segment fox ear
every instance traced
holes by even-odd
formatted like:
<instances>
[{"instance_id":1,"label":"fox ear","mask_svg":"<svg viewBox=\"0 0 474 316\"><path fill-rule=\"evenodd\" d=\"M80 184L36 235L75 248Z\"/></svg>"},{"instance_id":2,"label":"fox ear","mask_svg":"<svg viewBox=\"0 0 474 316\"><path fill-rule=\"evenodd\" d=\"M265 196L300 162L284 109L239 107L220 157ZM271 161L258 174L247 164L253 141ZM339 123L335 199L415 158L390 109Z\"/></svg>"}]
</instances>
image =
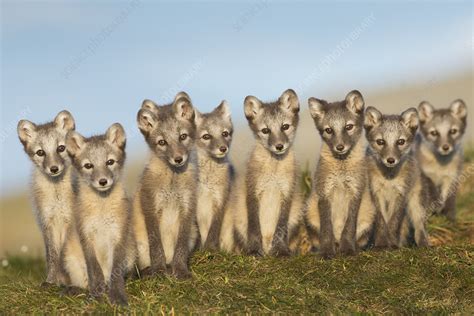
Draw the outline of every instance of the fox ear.
<instances>
[{"instance_id":1,"label":"fox ear","mask_svg":"<svg viewBox=\"0 0 474 316\"><path fill-rule=\"evenodd\" d=\"M313 119L319 121L324 117L325 113L324 105L322 101L316 98L312 97L308 99L308 104L310 113Z\"/></svg>"},{"instance_id":2,"label":"fox ear","mask_svg":"<svg viewBox=\"0 0 474 316\"><path fill-rule=\"evenodd\" d=\"M142 133L146 136L156 127L157 123L157 119L155 115L150 111L146 109L141 109L137 114L137 121L138 127Z\"/></svg>"},{"instance_id":3,"label":"fox ear","mask_svg":"<svg viewBox=\"0 0 474 316\"><path fill-rule=\"evenodd\" d=\"M248 120L253 120L261 114L263 107L261 101L257 98L253 96L247 96L244 101L244 111L245 115Z\"/></svg>"},{"instance_id":4,"label":"fox ear","mask_svg":"<svg viewBox=\"0 0 474 316\"><path fill-rule=\"evenodd\" d=\"M286 111L290 111L294 113L298 113L300 108L299 103L299 101L297 95L294 90L290 89L286 89L280 97L279 100L281 107Z\"/></svg>"},{"instance_id":5,"label":"fox ear","mask_svg":"<svg viewBox=\"0 0 474 316\"><path fill-rule=\"evenodd\" d=\"M25 145L29 142L35 137L36 133L36 125L33 123L27 120L21 120L18 122L17 129L18 135L20 140L23 145Z\"/></svg>"},{"instance_id":6,"label":"fox ear","mask_svg":"<svg viewBox=\"0 0 474 316\"><path fill-rule=\"evenodd\" d=\"M190 100L187 96L178 97L181 93L180 91L176 97L173 106L174 111L178 119L183 120L189 121L193 122L195 116L194 109Z\"/></svg>"},{"instance_id":7,"label":"fox ear","mask_svg":"<svg viewBox=\"0 0 474 316\"><path fill-rule=\"evenodd\" d=\"M114 123L114 124L110 126L106 132L106 138L108 142L116 146L122 150L125 148L126 142L126 134L121 124L117 123Z\"/></svg>"},{"instance_id":8,"label":"fox ear","mask_svg":"<svg viewBox=\"0 0 474 316\"><path fill-rule=\"evenodd\" d=\"M419 104L418 109L419 119L421 123L423 123L429 121L430 121L433 116L434 111L434 107L428 102L427 101L423 101Z\"/></svg>"},{"instance_id":9,"label":"fox ear","mask_svg":"<svg viewBox=\"0 0 474 316\"><path fill-rule=\"evenodd\" d=\"M189 101L191 104L191 99L189 95L186 92L182 91L178 93L177 93L174 99L174 103L179 99L185 99Z\"/></svg>"},{"instance_id":10,"label":"fox ear","mask_svg":"<svg viewBox=\"0 0 474 316\"><path fill-rule=\"evenodd\" d=\"M346 106L349 110L355 114L359 115L363 114L364 110L365 102L363 97L361 93L357 90L353 90L347 94L346 99L345 97L346 102Z\"/></svg>"},{"instance_id":11,"label":"fox ear","mask_svg":"<svg viewBox=\"0 0 474 316\"><path fill-rule=\"evenodd\" d=\"M364 122L364 126L367 131L371 130L372 128L381 124L382 120L382 113L378 111L375 107L370 106L366 109L365 113Z\"/></svg>"},{"instance_id":12,"label":"fox ear","mask_svg":"<svg viewBox=\"0 0 474 316\"><path fill-rule=\"evenodd\" d=\"M414 133L417 131L419 124L419 119L417 110L414 108L410 108L406 110L401 114L401 120L403 124L407 127Z\"/></svg>"},{"instance_id":13,"label":"fox ear","mask_svg":"<svg viewBox=\"0 0 474 316\"><path fill-rule=\"evenodd\" d=\"M73 130L72 130L67 133L66 138L66 147L68 152L70 156L75 156L83 150L85 146L85 141L84 137L77 132Z\"/></svg>"},{"instance_id":14,"label":"fox ear","mask_svg":"<svg viewBox=\"0 0 474 316\"><path fill-rule=\"evenodd\" d=\"M451 103L450 108L451 113L457 118L461 120L465 120L467 116L467 107L463 100L459 99L457 99Z\"/></svg>"},{"instance_id":15,"label":"fox ear","mask_svg":"<svg viewBox=\"0 0 474 316\"><path fill-rule=\"evenodd\" d=\"M142 103L141 109L145 109L151 112L156 114L158 112L157 108L157 104L153 101L148 99L145 99Z\"/></svg>"},{"instance_id":16,"label":"fox ear","mask_svg":"<svg viewBox=\"0 0 474 316\"><path fill-rule=\"evenodd\" d=\"M75 122L73 117L69 111L64 110L59 113L58 114L54 120L54 124L58 129L66 131L74 130L75 128Z\"/></svg>"},{"instance_id":17,"label":"fox ear","mask_svg":"<svg viewBox=\"0 0 474 316\"><path fill-rule=\"evenodd\" d=\"M215 110L223 118L227 120L231 120L231 114L230 107L227 101L226 100L222 100L220 104Z\"/></svg>"}]
</instances>

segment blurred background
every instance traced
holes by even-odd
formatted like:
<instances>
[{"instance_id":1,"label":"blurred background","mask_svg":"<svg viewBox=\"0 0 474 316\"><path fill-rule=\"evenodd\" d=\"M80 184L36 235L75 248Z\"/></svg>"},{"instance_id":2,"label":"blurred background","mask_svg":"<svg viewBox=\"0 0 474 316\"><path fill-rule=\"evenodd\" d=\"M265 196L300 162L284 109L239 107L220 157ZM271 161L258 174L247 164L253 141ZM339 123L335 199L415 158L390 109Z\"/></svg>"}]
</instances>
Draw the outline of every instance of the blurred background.
<instances>
[{"instance_id":1,"label":"blurred background","mask_svg":"<svg viewBox=\"0 0 474 316\"><path fill-rule=\"evenodd\" d=\"M128 133L128 151L127 182L132 193L147 157L147 149L136 127L135 117L144 97L162 103L169 102L179 90L187 90L200 112L210 111L224 98L230 103L237 132L231 152L233 161L241 168L253 143L241 108L243 100L249 93L265 100L274 100L287 88L294 88L301 99L302 119L295 145L301 165L313 170L320 144L319 137L307 112L307 98L311 96L331 100L341 100L351 89L359 89L367 99L365 103L395 114L426 99L438 107L445 107L456 98L464 98L470 111L469 126L465 141L470 147L474 122L473 107L473 6L471 1L386 1L382 3L347 1L316 2L263 0L249 1L177 1L161 2L141 0L117 1L5 1L1 2L1 26L0 231L0 259L7 254L42 255L42 240L32 214L28 194L31 165L17 137L16 126L19 119L25 118L37 123L49 121L61 110L67 109L74 115L78 131L86 135L102 133L114 122L122 122Z\"/></svg>"}]
</instances>

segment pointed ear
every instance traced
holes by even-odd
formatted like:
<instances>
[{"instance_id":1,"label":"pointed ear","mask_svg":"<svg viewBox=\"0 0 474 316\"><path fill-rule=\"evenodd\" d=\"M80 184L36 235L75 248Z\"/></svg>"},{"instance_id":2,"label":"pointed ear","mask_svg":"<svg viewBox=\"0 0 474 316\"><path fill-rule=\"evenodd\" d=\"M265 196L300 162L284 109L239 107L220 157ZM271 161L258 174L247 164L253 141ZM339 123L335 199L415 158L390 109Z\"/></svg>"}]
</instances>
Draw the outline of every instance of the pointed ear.
<instances>
[{"instance_id":1,"label":"pointed ear","mask_svg":"<svg viewBox=\"0 0 474 316\"><path fill-rule=\"evenodd\" d=\"M195 110L195 118L194 118L196 126L200 126L201 125L203 121L203 117L201 113L196 109Z\"/></svg>"},{"instance_id":2,"label":"pointed ear","mask_svg":"<svg viewBox=\"0 0 474 316\"><path fill-rule=\"evenodd\" d=\"M157 123L157 119L155 115L150 111L146 109L141 109L137 114L137 121L138 127L142 133L142 134L146 136L156 127Z\"/></svg>"},{"instance_id":3,"label":"pointed ear","mask_svg":"<svg viewBox=\"0 0 474 316\"><path fill-rule=\"evenodd\" d=\"M65 110L58 113L58 114L54 120L54 124L57 128L61 130L66 131L74 130L75 128L75 122L70 112L69 112Z\"/></svg>"},{"instance_id":4,"label":"pointed ear","mask_svg":"<svg viewBox=\"0 0 474 316\"><path fill-rule=\"evenodd\" d=\"M230 107L227 101L225 100L223 100L220 104L214 111L215 111L223 118L227 120L231 120L231 114Z\"/></svg>"},{"instance_id":5,"label":"pointed ear","mask_svg":"<svg viewBox=\"0 0 474 316\"><path fill-rule=\"evenodd\" d=\"M312 97L308 99L308 104L310 113L313 119L319 121L324 117L325 113L324 105L322 101L316 98Z\"/></svg>"},{"instance_id":6,"label":"pointed ear","mask_svg":"<svg viewBox=\"0 0 474 316\"><path fill-rule=\"evenodd\" d=\"M467 107L463 100L459 99L458 99L454 101L453 101L450 106L450 110L452 114L453 115L457 118L463 121L466 119L467 115Z\"/></svg>"},{"instance_id":7,"label":"pointed ear","mask_svg":"<svg viewBox=\"0 0 474 316\"><path fill-rule=\"evenodd\" d=\"M36 135L36 125L33 123L27 120L20 120L18 123L17 128L17 132L20 140L23 145L25 145L29 142L33 140Z\"/></svg>"},{"instance_id":8,"label":"pointed ear","mask_svg":"<svg viewBox=\"0 0 474 316\"><path fill-rule=\"evenodd\" d=\"M173 109L175 113L177 118L181 120L193 121L195 116L194 109L189 99L185 97L180 97L176 99L175 100L173 104Z\"/></svg>"},{"instance_id":9,"label":"pointed ear","mask_svg":"<svg viewBox=\"0 0 474 316\"><path fill-rule=\"evenodd\" d=\"M175 97L173 102L175 103L177 100L182 98L188 100L191 104L191 99L187 93L183 91L182 91L178 93L177 93Z\"/></svg>"},{"instance_id":10,"label":"pointed ear","mask_svg":"<svg viewBox=\"0 0 474 316\"><path fill-rule=\"evenodd\" d=\"M125 131L122 126L122 125L118 123L114 123L114 124L110 126L106 132L106 138L108 142L114 145L122 150L125 148L126 142L126 136Z\"/></svg>"},{"instance_id":11,"label":"pointed ear","mask_svg":"<svg viewBox=\"0 0 474 316\"><path fill-rule=\"evenodd\" d=\"M345 97L346 102L346 106L349 110L355 114L359 115L363 114L364 110L365 102L361 93L357 90L353 90L347 94L346 99Z\"/></svg>"},{"instance_id":12,"label":"pointed ear","mask_svg":"<svg viewBox=\"0 0 474 316\"><path fill-rule=\"evenodd\" d=\"M417 131L419 124L419 119L417 110L414 108L410 108L401 113L401 122L407 127L414 133Z\"/></svg>"},{"instance_id":13,"label":"pointed ear","mask_svg":"<svg viewBox=\"0 0 474 316\"><path fill-rule=\"evenodd\" d=\"M66 147L69 154L69 155L73 157L76 156L84 149L85 145L85 138L77 132L73 130L72 130L67 133L66 138Z\"/></svg>"},{"instance_id":14,"label":"pointed ear","mask_svg":"<svg viewBox=\"0 0 474 316\"><path fill-rule=\"evenodd\" d=\"M290 111L294 113L298 113L299 111L299 101L297 95L294 90L290 89L285 90L279 99L280 105L285 111Z\"/></svg>"},{"instance_id":15,"label":"pointed ear","mask_svg":"<svg viewBox=\"0 0 474 316\"><path fill-rule=\"evenodd\" d=\"M263 105L259 99L253 96L247 96L244 101L244 109L245 115L248 120L253 120L261 114L263 109Z\"/></svg>"},{"instance_id":16,"label":"pointed ear","mask_svg":"<svg viewBox=\"0 0 474 316\"><path fill-rule=\"evenodd\" d=\"M364 122L364 126L367 131L369 131L374 127L380 125L382 121L382 113L378 111L375 107L370 106L366 109L365 113Z\"/></svg>"},{"instance_id":17,"label":"pointed ear","mask_svg":"<svg viewBox=\"0 0 474 316\"><path fill-rule=\"evenodd\" d=\"M426 123L424 122L430 121L433 116L434 111L434 107L428 102L427 101L423 101L419 104L418 109L419 118L421 123Z\"/></svg>"},{"instance_id":18,"label":"pointed ear","mask_svg":"<svg viewBox=\"0 0 474 316\"><path fill-rule=\"evenodd\" d=\"M142 103L141 109L145 109L155 114L158 112L157 108L158 108L157 104L153 101L148 99L145 99Z\"/></svg>"}]
</instances>

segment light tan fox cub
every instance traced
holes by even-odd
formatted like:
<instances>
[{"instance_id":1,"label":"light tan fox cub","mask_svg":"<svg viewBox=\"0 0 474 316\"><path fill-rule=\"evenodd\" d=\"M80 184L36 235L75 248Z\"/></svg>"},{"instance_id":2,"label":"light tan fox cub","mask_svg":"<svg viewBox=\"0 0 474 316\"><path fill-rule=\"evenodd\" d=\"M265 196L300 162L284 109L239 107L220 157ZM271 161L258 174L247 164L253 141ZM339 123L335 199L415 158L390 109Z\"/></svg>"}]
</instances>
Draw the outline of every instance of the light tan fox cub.
<instances>
[{"instance_id":1,"label":"light tan fox cub","mask_svg":"<svg viewBox=\"0 0 474 316\"><path fill-rule=\"evenodd\" d=\"M187 265L196 240L196 201L198 177L193 152L196 129L194 120L195 114L190 98L186 93L180 92L171 104L159 106L149 100L145 100L137 116L138 126L144 137L152 153L150 160L143 174L134 200L135 228L139 255L138 265L143 274L154 274L167 271L168 266L177 278L187 278L192 276Z\"/></svg>"},{"instance_id":2,"label":"light tan fox cub","mask_svg":"<svg viewBox=\"0 0 474 316\"><path fill-rule=\"evenodd\" d=\"M85 138L73 130L67 134L67 149L78 176L78 191L75 200L74 213L82 248L86 259L90 294L97 299L107 290L111 303L125 305L127 301L125 290L124 277L131 269L135 262L135 246L131 227L132 217L131 206L126 195L121 177L126 155L125 152L126 136L121 124L115 123L102 135Z\"/></svg>"},{"instance_id":3,"label":"light tan fox cub","mask_svg":"<svg viewBox=\"0 0 474 316\"><path fill-rule=\"evenodd\" d=\"M35 166L32 179L32 193L35 206L34 211L43 236L46 251L47 277L45 283L85 287L87 283L87 278L85 274L85 264L82 252L77 246L77 238L74 238L73 201L75 193L73 187L70 160L66 151L66 134L75 128L75 123L71 114L67 111L61 111L52 122L38 125L26 120L21 120L18 124L18 134L25 151Z\"/></svg>"},{"instance_id":4,"label":"light tan fox cub","mask_svg":"<svg viewBox=\"0 0 474 316\"><path fill-rule=\"evenodd\" d=\"M211 113L201 114L196 111L196 116L195 120L197 128L196 140L197 150L197 156L199 172L199 181L197 203L197 213L196 215L201 247L207 249L220 249L221 229L232 231L233 227L231 225L223 226L224 216L227 209L230 191L234 176L234 169L227 156L230 148L233 132L233 128L229 106L225 100Z\"/></svg>"},{"instance_id":5,"label":"light tan fox cub","mask_svg":"<svg viewBox=\"0 0 474 316\"><path fill-rule=\"evenodd\" d=\"M372 106L366 109L364 126L366 130L366 136L369 144L366 163L369 171L369 182L372 199L377 211L376 217L374 245L378 248L396 248L404 245L407 238L408 230L402 228L406 223L413 232L416 245L421 246L428 246L428 236L425 229L426 221L426 211L422 201L424 200L426 186L421 175L419 165L414 155L413 145L419 124L417 109L411 108L398 115L384 115Z\"/></svg>"},{"instance_id":6,"label":"light tan fox cub","mask_svg":"<svg viewBox=\"0 0 474 316\"><path fill-rule=\"evenodd\" d=\"M450 220L454 221L456 216L456 197L459 181L459 177L462 171L464 157L462 145L462 138L466 130L467 114L467 107L462 100L454 100L448 108L440 109L435 109L432 105L425 101L420 104L418 108L420 119L420 132L417 142L417 156L423 174L426 178L432 193L429 200L428 206L429 216L433 213L440 213L446 216Z\"/></svg>"},{"instance_id":7,"label":"light tan fox cub","mask_svg":"<svg viewBox=\"0 0 474 316\"><path fill-rule=\"evenodd\" d=\"M319 248L320 254L325 258L332 258L337 252L346 255L354 255L358 249L367 246L374 219L374 210L371 204L370 195L368 190L365 151L365 144L363 140L364 100L360 92L355 90L348 93L344 101L330 103L314 98L308 100L310 112L319 133L323 141L319 161L314 176L312 191L308 200L305 214L306 224L313 248Z\"/></svg>"},{"instance_id":8,"label":"light tan fox cub","mask_svg":"<svg viewBox=\"0 0 474 316\"><path fill-rule=\"evenodd\" d=\"M269 255L282 256L290 254L289 239L298 228L298 222L301 217L301 207L295 208L298 191L298 170L294 151L292 147L299 120L299 102L296 94L293 90L287 89L276 102L265 103L253 96L247 96L244 102L245 115L257 142L248 162L245 183L245 212L236 215L235 218L246 217L246 226L242 229L237 229L239 240L245 241L247 253L257 255Z\"/></svg>"}]
</instances>

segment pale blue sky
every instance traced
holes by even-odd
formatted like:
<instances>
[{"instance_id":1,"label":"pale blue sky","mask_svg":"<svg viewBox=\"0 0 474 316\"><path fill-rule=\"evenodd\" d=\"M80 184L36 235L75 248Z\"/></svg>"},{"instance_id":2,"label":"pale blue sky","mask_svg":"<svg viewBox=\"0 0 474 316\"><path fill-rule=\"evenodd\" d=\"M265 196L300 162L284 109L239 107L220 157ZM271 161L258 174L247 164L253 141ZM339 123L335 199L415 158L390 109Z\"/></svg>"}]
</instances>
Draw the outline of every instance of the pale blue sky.
<instances>
[{"instance_id":1,"label":"pale blue sky","mask_svg":"<svg viewBox=\"0 0 474 316\"><path fill-rule=\"evenodd\" d=\"M290 2L269 0L233 2L157 2L135 0L131 1L2 1L1 8L1 166L0 191L2 195L27 186L30 164L16 136L16 123L21 117L40 123L52 119L62 108L73 112L79 131L85 134L102 133L113 122L121 122L132 136L129 140L129 154L132 158L145 153L142 137L136 131L135 115L144 97L167 102L177 90L187 90L196 105L203 111L209 110L226 98L231 105L236 121L243 120L242 101L249 93L265 99L276 98L286 88L293 87L302 95L361 89L374 89L410 79L427 80L431 77L472 69L473 39L473 10L471 1L417 1L357 2ZM330 64L325 64L329 55L337 53L337 48L345 38L348 44ZM362 28L357 38L347 41L356 28Z\"/></svg>"}]
</instances>

